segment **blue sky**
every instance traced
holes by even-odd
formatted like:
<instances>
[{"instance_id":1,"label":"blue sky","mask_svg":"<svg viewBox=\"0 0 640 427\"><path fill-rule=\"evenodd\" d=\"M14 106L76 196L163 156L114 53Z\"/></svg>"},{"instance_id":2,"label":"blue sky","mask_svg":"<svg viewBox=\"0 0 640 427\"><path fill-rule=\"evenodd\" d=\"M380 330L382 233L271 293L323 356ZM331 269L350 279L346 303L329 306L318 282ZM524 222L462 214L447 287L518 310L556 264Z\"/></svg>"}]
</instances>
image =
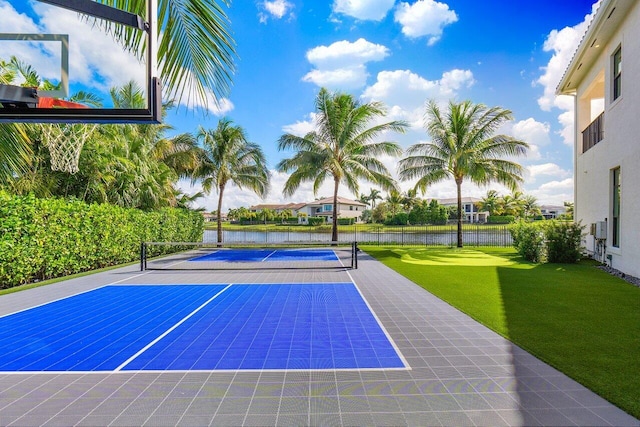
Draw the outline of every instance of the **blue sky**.
<instances>
[{"instance_id":1,"label":"blue sky","mask_svg":"<svg viewBox=\"0 0 640 427\"><path fill-rule=\"evenodd\" d=\"M320 87L349 92L364 102L379 100L387 105L390 119L404 119L413 125L405 135L386 135L405 147L428 139L421 125L425 100L435 99L439 102L468 99L491 106L498 105L513 111L514 120L501 130L533 145L528 156L519 160L527 170L523 190L545 204L559 204L573 198L572 157L573 127L572 98L554 96L555 87L585 30L594 6L593 0L480 1L458 0L335 0L331 1L261 0L233 2L228 12L238 55L236 73L229 96L216 105L212 102L205 106L209 114L182 105L170 114L167 121L179 132L195 132L199 126L214 128L221 117L226 116L245 129L250 139L262 146L272 169L287 153L277 152L277 140L284 132L303 133L311 128L314 98ZM263 201L249 193L233 188L225 195L224 209L263 202L286 202L280 191L287 176L273 171L273 192ZM454 183L445 182L428 189L425 197L455 197ZM463 195L481 197L488 190L464 183ZM303 186L291 200L302 201L315 198L309 186ZM213 210L217 195L211 194L201 205ZM46 22L36 12L32 20L41 28L47 28ZM395 170L396 159L383 159L390 169ZM317 196L328 196L331 190L328 184ZM367 193L373 185L362 182L361 192ZM186 192L197 191L185 182L180 184ZM7 0L0 0L0 8L6 13ZM407 182L400 184L406 191L413 183ZM506 190L498 186L491 186L504 194ZM345 189L341 194L350 197Z\"/></svg>"}]
</instances>

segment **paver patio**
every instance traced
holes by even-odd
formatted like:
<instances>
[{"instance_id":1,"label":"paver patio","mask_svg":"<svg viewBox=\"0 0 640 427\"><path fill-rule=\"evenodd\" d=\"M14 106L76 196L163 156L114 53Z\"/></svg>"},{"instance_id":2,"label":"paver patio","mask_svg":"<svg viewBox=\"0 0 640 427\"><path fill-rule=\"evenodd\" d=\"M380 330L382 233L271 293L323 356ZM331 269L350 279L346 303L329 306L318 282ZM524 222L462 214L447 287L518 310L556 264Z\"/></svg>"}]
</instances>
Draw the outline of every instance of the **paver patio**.
<instances>
[{"instance_id":1,"label":"paver patio","mask_svg":"<svg viewBox=\"0 0 640 427\"><path fill-rule=\"evenodd\" d=\"M0 425L154 425L535 425L618 425L640 426L640 422L564 375L366 255L361 255L359 269L344 271L311 270L263 271L184 271L138 272L135 265L0 297L0 316L114 282L135 284L208 283L278 283L354 281L411 368L404 370L174 372L162 373L146 372L30 374L0 373Z\"/></svg>"}]
</instances>

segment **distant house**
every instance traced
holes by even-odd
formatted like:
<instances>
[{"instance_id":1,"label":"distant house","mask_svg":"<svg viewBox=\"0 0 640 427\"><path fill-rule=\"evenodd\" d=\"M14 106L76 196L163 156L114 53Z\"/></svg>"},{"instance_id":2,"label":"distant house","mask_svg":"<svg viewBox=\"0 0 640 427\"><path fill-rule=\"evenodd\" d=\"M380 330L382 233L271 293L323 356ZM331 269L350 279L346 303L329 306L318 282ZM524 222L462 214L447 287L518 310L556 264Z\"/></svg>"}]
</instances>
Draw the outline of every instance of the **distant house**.
<instances>
[{"instance_id":1,"label":"distant house","mask_svg":"<svg viewBox=\"0 0 640 427\"><path fill-rule=\"evenodd\" d=\"M637 82L640 70L640 2L628 0L603 0L593 18L557 89L557 95L573 95L575 108L574 159L574 219L587 226L588 235L584 242L585 249L596 258L629 275L640 277L640 223L637 219L637 213L640 209L640 142L640 86Z\"/></svg>"},{"instance_id":2,"label":"distant house","mask_svg":"<svg viewBox=\"0 0 640 427\"><path fill-rule=\"evenodd\" d=\"M277 213L280 213L287 210L291 211L294 216L297 216L298 210L306 204L304 203L289 203L287 204L260 204L252 206L248 208L250 212L258 213L265 209L271 210Z\"/></svg>"},{"instance_id":3,"label":"distant house","mask_svg":"<svg viewBox=\"0 0 640 427\"><path fill-rule=\"evenodd\" d=\"M478 206L482 199L471 197L462 197L462 205L463 221L470 223L486 223L489 216L489 211L480 211ZM450 199L437 199L438 204L448 207L452 206L457 208L457 198L452 198Z\"/></svg>"},{"instance_id":4,"label":"distant house","mask_svg":"<svg viewBox=\"0 0 640 427\"><path fill-rule=\"evenodd\" d=\"M324 217L327 223L333 221L333 197L322 199L307 203L297 211L306 215L299 215L299 223L305 223L307 217ZM358 221L362 213L367 207L367 205L359 201L349 199L338 196L337 201L338 218L354 218Z\"/></svg>"},{"instance_id":5,"label":"distant house","mask_svg":"<svg viewBox=\"0 0 640 427\"><path fill-rule=\"evenodd\" d=\"M540 206L541 215L546 219L557 219L561 215L565 214L567 210L566 206L544 205Z\"/></svg>"},{"instance_id":6,"label":"distant house","mask_svg":"<svg viewBox=\"0 0 640 427\"><path fill-rule=\"evenodd\" d=\"M202 212L203 217L205 222L212 222L217 221L217 217L218 216L213 213L207 212ZM223 212L221 216L221 221L226 221L227 219L227 214Z\"/></svg>"}]
</instances>

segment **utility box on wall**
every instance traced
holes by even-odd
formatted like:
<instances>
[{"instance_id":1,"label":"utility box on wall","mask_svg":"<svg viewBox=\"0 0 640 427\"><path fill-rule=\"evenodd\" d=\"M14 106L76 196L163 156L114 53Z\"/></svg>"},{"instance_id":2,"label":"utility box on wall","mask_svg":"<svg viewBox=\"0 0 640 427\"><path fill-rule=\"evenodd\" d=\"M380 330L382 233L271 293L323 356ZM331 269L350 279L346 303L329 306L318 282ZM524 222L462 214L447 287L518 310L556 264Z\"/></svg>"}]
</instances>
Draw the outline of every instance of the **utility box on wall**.
<instances>
[{"instance_id":1,"label":"utility box on wall","mask_svg":"<svg viewBox=\"0 0 640 427\"><path fill-rule=\"evenodd\" d=\"M604 221L599 221L597 222L592 224L592 227L591 234L595 236L593 237L597 240L606 240L607 236L607 223Z\"/></svg>"}]
</instances>

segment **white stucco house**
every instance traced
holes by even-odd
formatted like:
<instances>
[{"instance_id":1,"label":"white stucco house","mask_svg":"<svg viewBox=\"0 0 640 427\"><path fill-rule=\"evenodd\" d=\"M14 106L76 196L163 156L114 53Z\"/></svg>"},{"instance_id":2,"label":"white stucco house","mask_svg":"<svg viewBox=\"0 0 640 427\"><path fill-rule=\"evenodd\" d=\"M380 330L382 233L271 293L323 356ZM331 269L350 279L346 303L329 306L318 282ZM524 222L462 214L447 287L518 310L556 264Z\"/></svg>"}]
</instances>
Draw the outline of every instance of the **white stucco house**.
<instances>
[{"instance_id":1,"label":"white stucco house","mask_svg":"<svg viewBox=\"0 0 640 427\"><path fill-rule=\"evenodd\" d=\"M299 221L303 223L306 222L306 217L325 217L327 222L331 222L333 218L333 197L312 201L308 203L298 210L298 213L302 213L306 215L298 215ZM359 201L349 199L338 196L337 199L338 218L355 218L357 221L367 207L367 205Z\"/></svg>"},{"instance_id":2,"label":"white stucco house","mask_svg":"<svg viewBox=\"0 0 640 427\"><path fill-rule=\"evenodd\" d=\"M556 219L567 212L567 208L565 206L553 205L540 205L540 211L541 215L546 219Z\"/></svg>"},{"instance_id":3,"label":"white stucco house","mask_svg":"<svg viewBox=\"0 0 640 427\"><path fill-rule=\"evenodd\" d=\"M462 200L463 221L470 223L486 223L489 216L489 211L481 211L478 207L481 199L473 197L462 197L461 202ZM437 199L439 204L448 207L452 206L457 208L457 198L451 198L449 199Z\"/></svg>"},{"instance_id":4,"label":"white stucco house","mask_svg":"<svg viewBox=\"0 0 640 427\"><path fill-rule=\"evenodd\" d=\"M333 197L322 199L304 203L273 204L262 204L252 206L248 209L252 212L259 212L265 209L270 209L276 212L280 212L284 210L290 210L294 216L298 217L298 222L304 224L308 222L308 217L324 217L326 222L331 222L333 217ZM354 218L358 221L363 212L368 206L362 202L345 198L338 196L338 218Z\"/></svg>"},{"instance_id":5,"label":"white stucco house","mask_svg":"<svg viewBox=\"0 0 640 427\"><path fill-rule=\"evenodd\" d=\"M587 226L588 235L584 241L585 249L596 258L627 274L640 277L640 221L636 218L640 208L640 85L637 80L640 75L640 2L636 0L603 0L557 88L557 95L573 95L575 104L574 192L574 218Z\"/></svg>"}]
</instances>

